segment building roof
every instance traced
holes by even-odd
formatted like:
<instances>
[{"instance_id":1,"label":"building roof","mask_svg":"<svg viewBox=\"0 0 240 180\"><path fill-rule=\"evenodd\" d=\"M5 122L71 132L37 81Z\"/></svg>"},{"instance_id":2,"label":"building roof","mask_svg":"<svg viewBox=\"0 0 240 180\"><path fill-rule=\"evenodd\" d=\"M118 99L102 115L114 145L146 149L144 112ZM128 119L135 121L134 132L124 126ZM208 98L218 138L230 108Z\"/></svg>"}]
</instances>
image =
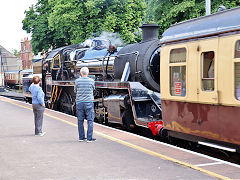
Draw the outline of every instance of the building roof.
<instances>
[{"instance_id":1,"label":"building roof","mask_svg":"<svg viewBox=\"0 0 240 180\"><path fill-rule=\"evenodd\" d=\"M11 53L6 49L2 46L0 44L0 54L5 55L7 57L12 57L16 58L16 56Z\"/></svg>"}]
</instances>

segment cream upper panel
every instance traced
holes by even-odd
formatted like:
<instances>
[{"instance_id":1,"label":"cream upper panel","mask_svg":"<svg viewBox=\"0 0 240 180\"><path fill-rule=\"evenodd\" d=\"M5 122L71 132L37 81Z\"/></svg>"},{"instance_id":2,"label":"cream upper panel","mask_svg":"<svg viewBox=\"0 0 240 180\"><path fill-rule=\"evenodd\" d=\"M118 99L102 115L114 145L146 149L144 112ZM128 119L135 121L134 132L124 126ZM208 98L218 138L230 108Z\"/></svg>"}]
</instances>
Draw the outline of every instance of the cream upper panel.
<instances>
[{"instance_id":1,"label":"cream upper panel","mask_svg":"<svg viewBox=\"0 0 240 180\"><path fill-rule=\"evenodd\" d=\"M177 45L166 46L162 46L161 53L160 69L160 73L161 95L162 99L176 99L184 101L187 98L188 94L185 95L187 96L173 96L171 95L170 82L170 68L174 66L186 66L188 57L188 49L186 45L184 44L175 44ZM186 62L172 63L170 63L170 54L171 50L177 49L181 49L184 48L186 49ZM187 83L188 79L187 73L188 75L187 68L186 70L186 88L187 90L188 82Z\"/></svg>"},{"instance_id":2,"label":"cream upper panel","mask_svg":"<svg viewBox=\"0 0 240 180\"><path fill-rule=\"evenodd\" d=\"M161 85L161 94L163 101L164 99L182 101L195 102L199 102L199 84L200 62L200 53L199 42L197 41L191 41L193 42L188 42L176 44L165 46L162 47L161 52L161 67L160 65L161 70L160 73L161 81L160 79ZM186 64L185 62L186 70L186 97L172 96L170 93L170 68L171 64L169 62L170 57L170 53L172 49L182 48L186 48ZM184 65L184 63L180 63L178 64L174 64L174 66L183 65Z\"/></svg>"},{"instance_id":3,"label":"cream upper panel","mask_svg":"<svg viewBox=\"0 0 240 180\"><path fill-rule=\"evenodd\" d=\"M240 66L240 58L234 58L234 52L236 41L240 39L240 35L233 35L229 36L226 36L211 38L202 39L202 40L162 46L161 53L160 80L161 86L161 94L163 100L171 100L193 102L199 103L214 104L219 104L231 106L240 106L240 100L236 100L235 74L234 70L236 62L239 62L239 68ZM171 50L177 48L186 48L186 64L185 62L186 70L186 96L183 97L179 96L175 96L171 95L170 90L170 71L171 63L169 62L170 54ZM215 56L214 59L215 63L214 90L212 91L204 91L202 88L202 70L201 57L203 53L209 51L213 51ZM179 63L174 65L179 66L185 65L183 63Z\"/></svg>"},{"instance_id":4,"label":"cream upper panel","mask_svg":"<svg viewBox=\"0 0 240 180\"><path fill-rule=\"evenodd\" d=\"M236 64L237 62L239 66L240 64L240 58L234 58L235 46L237 41L240 40L240 34L235 34L237 35L226 36L219 38L219 50L218 55L219 53L218 70L218 84L219 92L220 104L231 106L240 106L240 100L237 100L236 96L235 79L236 75L235 70Z\"/></svg>"}]
</instances>

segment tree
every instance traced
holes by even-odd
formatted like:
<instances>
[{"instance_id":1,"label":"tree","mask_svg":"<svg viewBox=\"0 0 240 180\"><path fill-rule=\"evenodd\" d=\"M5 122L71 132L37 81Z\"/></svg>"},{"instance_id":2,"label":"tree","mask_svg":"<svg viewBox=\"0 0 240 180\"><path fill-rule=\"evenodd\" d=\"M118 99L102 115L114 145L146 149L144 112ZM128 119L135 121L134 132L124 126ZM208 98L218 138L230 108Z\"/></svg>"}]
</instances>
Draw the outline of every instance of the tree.
<instances>
[{"instance_id":1,"label":"tree","mask_svg":"<svg viewBox=\"0 0 240 180\"><path fill-rule=\"evenodd\" d=\"M50 29L48 25L48 18L52 8L48 0L38 0L38 1L35 6L30 7L28 11L25 11L26 16L22 22L23 24L23 30L25 30L29 33L32 33L32 39L31 41L33 50L35 54L36 54L44 49L47 50L51 47L55 48L58 47L63 46L67 44L64 38L58 35L60 34L55 30Z\"/></svg>"},{"instance_id":2,"label":"tree","mask_svg":"<svg viewBox=\"0 0 240 180\"><path fill-rule=\"evenodd\" d=\"M32 46L35 53L51 47L55 48L67 45L80 43L92 36L100 35L102 31L114 32L118 32L125 43L130 43L137 42L139 39L138 33L139 29L138 28L142 22L144 14L145 2L141 0L38 0L35 6L31 6L29 10L25 12L26 15L23 21L23 29L32 34Z\"/></svg>"},{"instance_id":3,"label":"tree","mask_svg":"<svg viewBox=\"0 0 240 180\"><path fill-rule=\"evenodd\" d=\"M140 0L84 0L80 1L72 0L58 0L53 7L52 12L49 17L49 24L52 29L55 29L63 35L68 38L71 43L78 43L82 42L94 34L99 36L102 31L114 32L118 32L126 43L136 42L136 35L134 34L138 29L139 25L142 23L142 19L144 15L145 2Z\"/></svg>"},{"instance_id":4,"label":"tree","mask_svg":"<svg viewBox=\"0 0 240 180\"><path fill-rule=\"evenodd\" d=\"M160 26L159 34L161 35L166 29L170 27L170 25L186 20L202 16L206 15L205 14L205 0L146 0L147 6L145 21L148 22L153 22L159 24ZM212 0L211 3L212 13L217 12L218 6L222 5L226 6L227 9L232 8L240 5L240 1L238 0Z\"/></svg>"},{"instance_id":5,"label":"tree","mask_svg":"<svg viewBox=\"0 0 240 180\"><path fill-rule=\"evenodd\" d=\"M13 49L12 52L14 55L14 56L19 57L20 56L18 50L17 49Z\"/></svg>"}]
</instances>

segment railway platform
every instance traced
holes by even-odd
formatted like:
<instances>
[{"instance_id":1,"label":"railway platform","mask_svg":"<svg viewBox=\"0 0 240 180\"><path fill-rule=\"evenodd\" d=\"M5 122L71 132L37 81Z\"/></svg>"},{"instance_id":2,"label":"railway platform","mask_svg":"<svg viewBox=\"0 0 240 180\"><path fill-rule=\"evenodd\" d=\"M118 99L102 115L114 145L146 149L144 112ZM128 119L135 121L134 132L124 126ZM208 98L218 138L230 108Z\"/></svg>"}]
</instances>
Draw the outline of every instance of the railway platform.
<instances>
[{"instance_id":1,"label":"railway platform","mask_svg":"<svg viewBox=\"0 0 240 180\"><path fill-rule=\"evenodd\" d=\"M24 100L25 98L25 97L22 92L18 91L20 90L11 89L9 90L3 89L3 91L0 91L0 96L2 96L12 98L19 100Z\"/></svg>"},{"instance_id":2,"label":"railway platform","mask_svg":"<svg viewBox=\"0 0 240 180\"><path fill-rule=\"evenodd\" d=\"M76 117L67 115L62 113L46 109L44 115L44 119L43 130L47 132L43 137L34 136L34 130L33 115L31 105L26 103L6 98L0 96L0 179L7 180L61 180L93 179L122 180L129 179L134 180L183 179L240 179L240 166L203 155L185 150L166 144L98 124L94 124L94 136L98 141L90 143L84 142L78 142L77 131L77 121Z\"/></svg>"}]
</instances>

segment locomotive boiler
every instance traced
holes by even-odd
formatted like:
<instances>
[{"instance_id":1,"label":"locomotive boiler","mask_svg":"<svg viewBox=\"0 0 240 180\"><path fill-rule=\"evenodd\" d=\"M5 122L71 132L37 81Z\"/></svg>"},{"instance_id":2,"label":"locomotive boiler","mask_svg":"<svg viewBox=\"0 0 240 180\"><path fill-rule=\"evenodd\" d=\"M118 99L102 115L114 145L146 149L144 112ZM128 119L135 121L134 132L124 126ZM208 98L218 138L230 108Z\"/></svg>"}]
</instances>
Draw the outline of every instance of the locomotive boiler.
<instances>
[{"instance_id":1,"label":"locomotive boiler","mask_svg":"<svg viewBox=\"0 0 240 180\"><path fill-rule=\"evenodd\" d=\"M43 61L43 86L47 99L47 105L49 108L56 109L69 114L75 114L75 94L73 90L75 79L79 77L79 72L82 67L88 67L90 71L90 75L95 81L96 88L94 92L95 100L95 116L96 121L108 123L118 123L129 129L139 126L148 128L152 131L153 135L157 135L161 134L163 124L161 118L161 110L160 83L160 51L158 35L158 25L152 24L141 25L143 36L142 41L138 43L116 48L109 40L97 39L92 40L90 44L85 44L69 46L56 49L50 52Z\"/></svg>"}]
</instances>

